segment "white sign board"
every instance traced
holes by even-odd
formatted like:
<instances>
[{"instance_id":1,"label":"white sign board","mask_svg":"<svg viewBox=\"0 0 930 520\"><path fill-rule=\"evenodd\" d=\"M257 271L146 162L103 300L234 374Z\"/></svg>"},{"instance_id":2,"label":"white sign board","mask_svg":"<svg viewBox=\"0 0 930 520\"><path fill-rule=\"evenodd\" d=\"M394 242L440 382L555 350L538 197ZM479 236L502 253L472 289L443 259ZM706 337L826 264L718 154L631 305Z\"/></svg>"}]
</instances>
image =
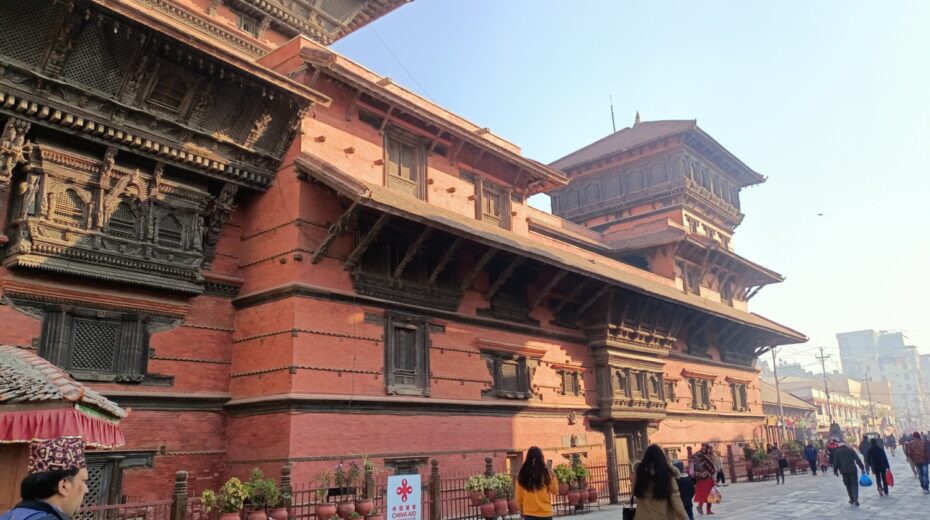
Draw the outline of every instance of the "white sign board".
<instances>
[{"instance_id":1,"label":"white sign board","mask_svg":"<svg viewBox=\"0 0 930 520\"><path fill-rule=\"evenodd\" d=\"M385 514L386 520L422 520L421 478L419 474L403 475L389 476L387 483L387 504Z\"/></svg>"}]
</instances>

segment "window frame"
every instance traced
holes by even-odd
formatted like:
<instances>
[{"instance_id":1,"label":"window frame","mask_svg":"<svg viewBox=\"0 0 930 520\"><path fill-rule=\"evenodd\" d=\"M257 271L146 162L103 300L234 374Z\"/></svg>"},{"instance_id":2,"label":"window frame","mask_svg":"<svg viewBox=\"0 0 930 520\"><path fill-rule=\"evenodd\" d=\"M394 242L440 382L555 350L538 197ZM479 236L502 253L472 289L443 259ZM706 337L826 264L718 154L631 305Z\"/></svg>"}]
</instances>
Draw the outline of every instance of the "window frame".
<instances>
[{"instance_id":1,"label":"window frame","mask_svg":"<svg viewBox=\"0 0 930 520\"><path fill-rule=\"evenodd\" d=\"M710 410L714 408L713 406L711 394L712 389L711 380L707 379L693 377L689 379L689 385L691 393L691 408L697 410Z\"/></svg>"},{"instance_id":2,"label":"window frame","mask_svg":"<svg viewBox=\"0 0 930 520\"><path fill-rule=\"evenodd\" d=\"M428 168L425 143L420 139L396 128L390 127L383 132L383 185L391 189L409 194L408 191L392 186L392 182L410 184L414 185L414 196L421 200L427 200L427 174ZM390 172L392 163L390 149L393 141L403 146L407 146L413 148L413 162L411 169L417 177L412 181Z\"/></svg>"},{"instance_id":3,"label":"window frame","mask_svg":"<svg viewBox=\"0 0 930 520\"><path fill-rule=\"evenodd\" d=\"M400 314L385 313L384 347L385 355L385 390L388 395L411 395L427 397L431 396L429 373L429 357L430 345L428 324L425 318ZM416 344L414 348L414 374L400 374L395 366L395 352L397 348L397 338L394 333L399 329L416 331ZM410 377L416 380L414 384L397 383L398 376Z\"/></svg>"},{"instance_id":4,"label":"window frame","mask_svg":"<svg viewBox=\"0 0 930 520\"><path fill-rule=\"evenodd\" d=\"M486 181L481 175L468 171L460 170L460 178L473 186L474 209L475 219L481 221L487 221L504 229L511 229L512 224L511 219L512 205L514 197L513 191L505 186ZM495 216L485 211L485 201L491 195L499 198L499 216Z\"/></svg>"},{"instance_id":5,"label":"window frame","mask_svg":"<svg viewBox=\"0 0 930 520\"><path fill-rule=\"evenodd\" d=\"M532 396L531 373L528 356L498 351L481 351L481 358L488 366L492 380L491 388L484 390L481 396L499 398L529 400ZM523 386L520 390L514 391L502 389L503 380L501 367L505 363L517 362L517 379Z\"/></svg>"},{"instance_id":6,"label":"window frame","mask_svg":"<svg viewBox=\"0 0 930 520\"><path fill-rule=\"evenodd\" d=\"M561 391L562 395L568 395L579 396L581 395L580 382L580 373L572 370L560 370L559 372L561 380ZM572 389L569 389L567 382L571 381Z\"/></svg>"}]
</instances>

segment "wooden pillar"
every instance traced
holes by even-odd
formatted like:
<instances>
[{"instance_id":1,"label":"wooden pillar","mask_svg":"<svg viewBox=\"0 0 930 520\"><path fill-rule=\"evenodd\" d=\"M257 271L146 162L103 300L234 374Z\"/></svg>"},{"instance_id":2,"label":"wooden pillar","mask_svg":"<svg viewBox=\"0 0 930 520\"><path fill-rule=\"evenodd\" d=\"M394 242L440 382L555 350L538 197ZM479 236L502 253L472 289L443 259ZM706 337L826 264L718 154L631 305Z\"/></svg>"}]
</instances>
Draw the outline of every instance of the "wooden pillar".
<instances>
[{"instance_id":1,"label":"wooden pillar","mask_svg":"<svg viewBox=\"0 0 930 520\"><path fill-rule=\"evenodd\" d=\"M441 501L441 479L439 471L439 464L437 460L433 459L431 461L431 469L429 485L430 502L429 517L430 520L441 520L442 516Z\"/></svg>"},{"instance_id":2,"label":"wooden pillar","mask_svg":"<svg viewBox=\"0 0 930 520\"><path fill-rule=\"evenodd\" d=\"M288 511L288 519L291 520L292 517L293 493L291 478L291 473L292 469L290 464L286 464L281 467L280 488L282 493L283 507Z\"/></svg>"},{"instance_id":3,"label":"wooden pillar","mask_svg":"<svg viewBox=\"0 0 930 520\"><path fill-rule=\"evenodd\" d=\"M188 482L187 484L188 474L186 471L177 471L175 478L175 482L171 505L170 516L170 520L187 520L188 512L187 506L188 494Z\"/></svg>"},{"instance_id":4,"label":"wooden pillar","mask_svg":"<svg viewBox=\"0 0 930 520\"><path fill-rule=\"evenodd\" d=\"M733 452L732 445L727 444L727 458L729 466L730 480L733 484L737 482L737 476L735 462L735 458Z\"/></svg>"},{"instance_id":5,"label":"wooden pillar","mask_svg":"<svg viewBox=\"0 0 930 520\"><path fill-rule=\"evenodd\" d=\"M607 458L607 466L608 488L609 499L611 504L619 504L619 477L618 464L616 452L616 441L612 422L606 422L604 426L605 445Z\"/></svg>"}]
</instances>

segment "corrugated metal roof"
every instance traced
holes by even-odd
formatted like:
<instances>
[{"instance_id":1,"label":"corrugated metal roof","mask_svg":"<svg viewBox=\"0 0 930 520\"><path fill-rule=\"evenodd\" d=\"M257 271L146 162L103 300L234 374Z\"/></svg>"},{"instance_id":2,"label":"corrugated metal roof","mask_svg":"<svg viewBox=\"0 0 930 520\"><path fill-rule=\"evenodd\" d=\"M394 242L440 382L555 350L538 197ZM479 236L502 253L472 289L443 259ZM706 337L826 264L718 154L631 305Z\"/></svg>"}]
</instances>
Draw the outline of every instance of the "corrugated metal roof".
<instances>
[{"instance_id":1,"label":"corrugated metal roof","mask_svg":"<svg viewBox=\"0 0 930 520\"><path fill-rule=\"evenodd\" d=\"M798 409L812 410L817 408L790 393L782 391L781 396L782 406ZM761 386L762 402L765 404L777 404L778 400L778 393L775 386L763 380L760 380Z\"/></svg>"}]
</instances>

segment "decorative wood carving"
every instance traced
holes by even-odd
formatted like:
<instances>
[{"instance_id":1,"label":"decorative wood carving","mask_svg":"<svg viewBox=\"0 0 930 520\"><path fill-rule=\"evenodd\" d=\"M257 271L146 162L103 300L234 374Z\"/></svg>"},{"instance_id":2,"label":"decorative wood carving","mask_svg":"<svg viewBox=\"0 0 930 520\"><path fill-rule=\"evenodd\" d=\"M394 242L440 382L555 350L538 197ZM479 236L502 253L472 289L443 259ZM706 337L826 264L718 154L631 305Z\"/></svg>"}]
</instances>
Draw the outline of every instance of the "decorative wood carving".
<instances>
[{"instance_id":1,"label":"decorative wood carving","mask_svg":"<svg viewBox=\"0 0 930 520\"><path fill-rule=\"evenodd\" d=\"M401 277L406 267L414 257L420 250L425 240L429 237L433 230L431 227L425 227L418 236L417 238L407 249L404 256L392 274L392 279L397 280Z\"/></svg>"},{"instance_id":2,"label":"decorative wood carving","mask_svg":"<svg viewBox=\"0 0 930 520\"><path fill-rule=\"evenodd\" d=\"M463 292L469 288L475 277L479 274L498 251L497 249L492 247L487 250L466 275L463 279L460 288Z\"/></svg>"},{"instance_id":3,"label":"decorative wood carving","mask_svg":"<svg viewBox=\"0 0 930 520\"><path fill-rule=\"evenodd\" d=\"M464 241L461 237L456 237L453 243L448 247L438 263L432 271L428 279L427 283L430 287L434 286L439 276L454 257L454 255Z\"/></svg>"},{"instance_id":4,"label":"decorative wood carving","mask_svg":"<svg viewBox=\"0 0 930 520\"><path fill-rule=\"evenodd\" d=\"M558 283L563 278L569 273L565 270L558 271L534 297L529 303L528 308L530 311L536 308Z\"/></svg>"},{"instance_id":5,"label":"decorative wood carving","mask_svg":"<svg viewBox=\"0 0 930 520\"><path fill-rule=\"evenodd\" d=\"M312 264L320 263L331 245L338 236L344 232L349 222L355 215L358 209L357 203L352 203L348 210L341 215L337 222L332 225L320 245L313 254L311 261Z\"/></svg>"},{"instance_id":6,"label":"decorative wood carving","mask_svg":"<svg viewBox=\"0 0 930 520\"><path fill-rule=\"evenodd\" d=\"M31 145L26 139L26 135L32 125L28 121L9 117L5 123L0 138L0 193L4 192L9 184L15 167L27 161L31 150Z\"/></svg>"},{"instance_id":7,"label":"decorative wood carving","mask_svg":"<svg viewBox=\"0 0 930 520\"><path fill-rule=\"evenodd\" d=\"M509 264L505 270L492 284L489 289L486 297L488 300L493 299L494 296L507 280L512 276L515 271L527 258L522 256L516 256Z\"/></svg>"},{"instance_id":8,"label":"decorative wood carving","mask_svg":"<svg viewBox=\"0 0 930 520\"><path fill-rule=\"evenodd\" d=\"M381 230L391 219L391 215L383 212L372 226L359 241L355 248L343 264L344 269L349 270L353 269L358 263L364 253L377 237Z\"/></svg>"},{"instance_id":9,"label":"decorative wood carving","mask_svg":"<svg viewBox=\"0 0 930 520\"><path fill-rule=\"evenodd\" d=\"M220 192L213 202L208 215L206 229L203 235L203 245L204 249L203 262L204 268L208 269L212 266L212 261L215 255L215 249L223 228L234 208L234 198L239 188L236 184L227 183L223 185ZM201 227L202 223L198 221L197 228Z\"/></svg>"}]
</instances>

